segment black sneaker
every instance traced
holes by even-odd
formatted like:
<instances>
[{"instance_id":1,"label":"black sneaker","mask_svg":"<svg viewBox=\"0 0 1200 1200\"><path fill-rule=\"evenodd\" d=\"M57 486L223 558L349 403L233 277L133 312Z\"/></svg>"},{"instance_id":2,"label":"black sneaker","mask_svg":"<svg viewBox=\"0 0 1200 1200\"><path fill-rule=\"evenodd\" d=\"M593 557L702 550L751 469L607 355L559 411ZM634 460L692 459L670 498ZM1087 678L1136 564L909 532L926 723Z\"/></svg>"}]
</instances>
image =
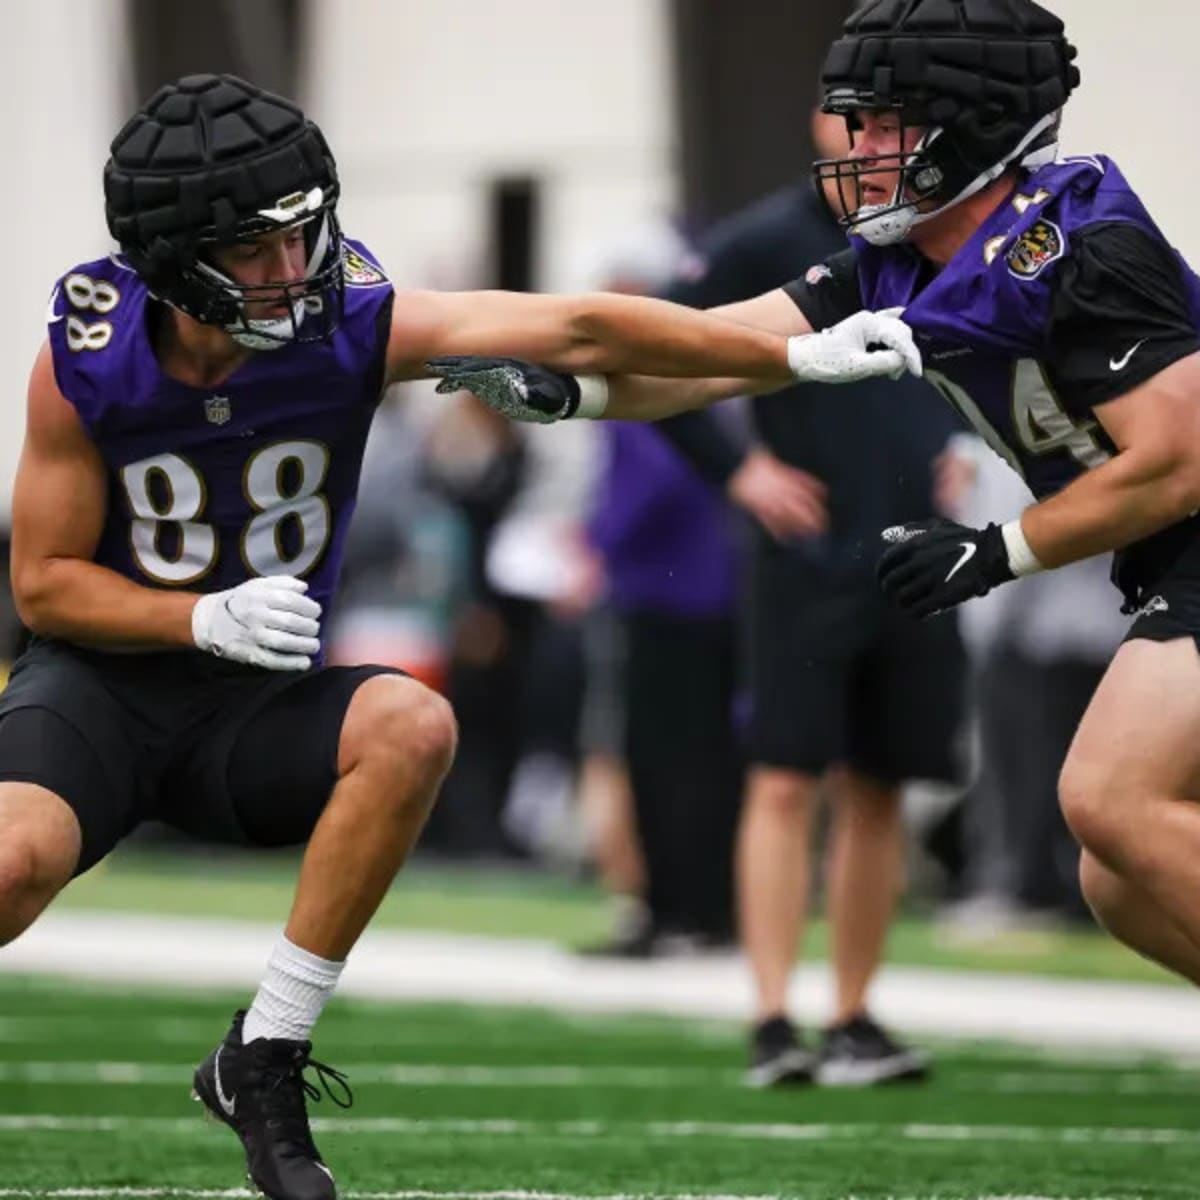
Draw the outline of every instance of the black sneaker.
<instances>
[{"instance_id":1,"label":"black sneaker","mask_svg":"<svg viewBox=\"0 0 1200 1200\"><path fill-rule=\"evenodd\" d=\"M320 1100L321 1090L302 1076L305 1069L312 1066L329 1098L340 1107L349 1108L353 1099L344 1075L310 1058L311 1042L279 1039L257 1039L245 1046L242 1041L243 1010L238 1012L225 1039L193 1074L193 1098L203 1103L210 1114L236 1131L245 1149L249 1179L271 1200L337 1200L333 1176L313 1143L305 1099ZM343 1096L332 1089L331 1079Z\"/></svg>"},{"instance_id":2,"label":"black sneaker","mask_svg":"<svg viewBox=\"0 0 1200 1200\"><path fill-rule=\"evenodd\" d=\"M584 957L631 959L647 959L655 956L660 933L648 910L643 905L629 908L616 919L613 932L607 940L579 947L575 952Z\"/></svg>"},{"instance_id":3,"label":"black sneaker","mask_svg":"<svg viewBox=\"0 0 1200 1200\"><path fill-rule=\"evenodd\" d=\"M763 1021L753 1029L751 1044L751 1065L745 1076L745 1082L750 1086L763 1088L784 1085L806 1084L812 1082L815 1063L814 1055L802 1045L795 1028L786 1016L779 1015Z\"/></svg>"},{"instance_id":4,"label":"black sneaker","mask_svg":"<svg viewBox=\"0 0 1200 1200\"><path fill-rule=\"evenodd\" d=\"M830 1027L823 1035L816 1071L816 1081L824 1086L862 1087L889 1082L925 1080L929 1072L928 1058L923 1052L900 1044L868 1016L863 1014L840 1025Z\"/></svg>"}]
</instances>

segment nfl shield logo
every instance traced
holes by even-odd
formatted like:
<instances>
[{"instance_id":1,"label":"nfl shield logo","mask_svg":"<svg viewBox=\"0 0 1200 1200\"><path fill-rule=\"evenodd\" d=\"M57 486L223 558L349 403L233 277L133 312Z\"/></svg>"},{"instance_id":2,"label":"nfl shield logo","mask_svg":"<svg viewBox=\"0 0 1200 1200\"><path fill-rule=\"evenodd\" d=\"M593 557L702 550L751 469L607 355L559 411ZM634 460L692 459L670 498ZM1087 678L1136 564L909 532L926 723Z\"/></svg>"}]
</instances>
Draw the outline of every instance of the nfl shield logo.
<instances>
[{"instance_id":1,"label":"nfl shield logo","mask_svg":"<svg viewBox=\"0 0 1200 1200\"><path fill-rule=\"evenodd\" d=\"M231 418L231 404L228 397L220 396L211 396L204 403L206 419L212 424L220 426L226 424Z\"/></svg>"}]
</instances>

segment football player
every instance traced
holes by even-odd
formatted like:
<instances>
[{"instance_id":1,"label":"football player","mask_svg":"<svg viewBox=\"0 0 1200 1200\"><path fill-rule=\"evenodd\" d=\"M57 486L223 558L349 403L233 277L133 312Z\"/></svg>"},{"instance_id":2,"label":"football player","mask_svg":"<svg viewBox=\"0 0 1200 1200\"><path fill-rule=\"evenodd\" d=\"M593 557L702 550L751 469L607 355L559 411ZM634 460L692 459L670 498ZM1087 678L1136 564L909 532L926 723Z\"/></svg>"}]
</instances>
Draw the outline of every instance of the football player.
<instances>
[{"instance_id":1,"label":"football player","mask_svg":"<svg viewBox=\"0 0 1200 1200\"><path fill-rule=\"evenodd\" d=\"M122 251L67 270L50 294L47 339L31 371L27 429L13 501L12 572L17 609L34 636L0 701L0 945L20 935L71 878L90 868L145 818L213 839L264 846L307 843L293 907L257 995L194 1075L195 1096L242 1139L252 1181L273 1200L331 1200L336 1187L310 1136L303 1071L310 1064L339 1104L350 1101L339 1074L311 1059L309 1035L347 957L417 836L453 755L457 729L448 703L412 679L381 667L322 668L322 635L339 572L368 426L386 385L426 374L425 360L446 354L514 352L569 371L730 372L843 380L916 366L910 331L895 318L860 315L834 334L791 339L653 300L603 295L570 298L491 293L396 292L366 246L343 238L337 221L338 171L323 136L295 105L227 75L187 77L157 93L117 134L103 177L108 225ZM570 405L586 414L603 398L584 388Z\"/></svg>"},{"instance_id":2,"label":"football player","mask_svg":"<svg viewBox=\"0 0 1200 1200\"><path fill-rule=\"evenodd\" d=\"M717 311L786 336L829 327L853 314L901 308L924 358L925 376L1028 484L1038 502L1002 524L975 530L940 519L886 529L878 575L885 593L915 618L941 612L1014 578L1115 550L1114 579L1134 620L1077 733L1060 778L1060 803L1081 846L1082 888L1098 918L1116 937L1196 983L1200 981L1200 895L1193 884L1200 848L1200 453L1200 280L1170 246L1117 166L1105 156L1057 157L1059 117L1080 76L1061 20L1031 0L870 0L849 18L824 67L824 108L846 118L854 143L845 157L816 164L817 176L842 186L851 246L778 291ZM470 361L447 364L445 386L463 382L536 419L561 410L578 385L539 367ZM735 389L727 379L695 382L621 378L609 382L607 416L653 416ZM740 390L765 390L770 386L748 378ZM519 375L523 396L505 383Z\"/></svg>"}]
</instances>

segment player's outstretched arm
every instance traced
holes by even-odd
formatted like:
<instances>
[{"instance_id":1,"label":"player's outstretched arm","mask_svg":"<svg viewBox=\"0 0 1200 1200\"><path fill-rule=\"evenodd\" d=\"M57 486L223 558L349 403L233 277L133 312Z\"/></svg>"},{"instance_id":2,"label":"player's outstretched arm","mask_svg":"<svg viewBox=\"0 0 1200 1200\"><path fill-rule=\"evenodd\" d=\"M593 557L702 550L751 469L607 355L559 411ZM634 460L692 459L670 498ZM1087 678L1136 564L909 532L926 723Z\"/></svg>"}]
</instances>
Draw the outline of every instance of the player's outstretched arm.
<instances>
[{"instance_id":1,"label":"player's outstretched arm","mask_svg":"<svg viewBox=\"0 0 1200 1200\"><path fill-rule=\"evenodd\" d=\"M442 377L439 391L470 390L494 408L517 420L548 422L575 416L652 420L697 408L730 396L771 391L799 379L806 382L845 383L879 375L897 376L907 370L919 374L922 366L909 329L895 313L858 313L836 326L815 335L801 312L781 290L751 300L712 311L724 320L769 331L787 339L790 375L787 379L758 375L714 375L701 378L664 379L655 374L581 375L508 357L478 355L438 356L425 363L429 372Z\"/></svg>"},{"instance_id":2,"label":"player's outstretched arm","mask_svg":"<svg viewBox=\"0 0 1200 1200\"><path fill-rule=\"evenodd\" d=\"M740 376L783 384L790 378L787 335L651 298L604 293L566 296L484 291L471 293L400 292L395 301L389 351L389 373L392 379L422 377L427 361L454 356L504 356L541 363L556 371L583 374L639 373L679 377Z\"/></svg>"},{"instance_id":3,"label":"player's outstretched arm","mask_svg":"<svg viewBox=\"0 0 1200 1200\"><path fill-rule=\"evenodd\" d=\"M21 619L33 632L85 643L142 647L191 645L191 611L197 597L143 587L92 561L104 526L107 507L107 481L104 463L71 404L62 396L54 377L50 349L46 344L37 356L29 384L26 433L14 488L11 574L15 602Z\"/></svg>"},{"instance_id":4,"label":"player's outstretched arm","mask_svg":"<svg viewBox=\"0 0 1200 1200\"><path fill-rule=\"evenodd\" d=\"M632 374L692 378L745 378L760 386L780 387L796 378L825 382L846 382L868 376L921 370L908 328L892 316L863 313L817 336L784 292L773 292L730 308L703 312L662 300L604 293L570 297L497 292L455 293L404 293L396 297L388 350L389 379L420 378L428 361L457 357L505 357L541 363L554 371L575 374Z\"/></svg>"}]
</instances>

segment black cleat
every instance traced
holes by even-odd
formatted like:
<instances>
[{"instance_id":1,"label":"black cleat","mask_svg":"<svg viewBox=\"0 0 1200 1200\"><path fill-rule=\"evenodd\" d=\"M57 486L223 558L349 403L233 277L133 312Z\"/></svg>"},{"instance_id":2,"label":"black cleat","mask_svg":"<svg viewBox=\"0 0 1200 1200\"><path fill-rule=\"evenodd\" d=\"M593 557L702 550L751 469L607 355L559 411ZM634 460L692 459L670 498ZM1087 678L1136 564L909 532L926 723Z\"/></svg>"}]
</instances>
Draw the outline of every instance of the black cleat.
<instances>
[{"instance_id":1,"label":"black cleat","mask_svg":"<svg viewBox=\"0 0 1200 1200\"><path fill-rule=\"evenodd\" d=\"M751 1045L751 1065L745 1076L745 1082L750 1086L763 1088L784 1085L808 1084L812 1082L815 1063L814 1055L801 1043L796 1030L787 1017L781 1015L767 1019L754 1028Z\"/></svg>"},{"instance_id":2,"label":"black cleat","mask_svg":"<svg viewBox=\"0 0 1200 1200\"><path fill-rule=\"evenodd\" d=\"M862 1087L891 1082L924 1080L929 1074L928 1057L921 1051L901 1045L865 1013L840 1025L831 1027L824 1032L816 1073L817 1082L826 1086Z\"/></svg>"},{"instance_id":3,"label":"black cleat","mask_svg":"<svg viewBox=\"0 0 1200 1200\"><path fill-rule=\"evenodd\" d=\"M244 1146L250 1180L271 1200L337 1200L334 1179L312 1140L305 1099L320 1100L321 1090L302 1076L311 1065L329 1098L340 1107L349 1108L353 1098L344 1075L310 1058L311 1042L259 1038L245 1046L242 1041L243 1011L238 1011L226 1038L193 1073L193 1096L204 1104L210 1114L234 1130ZM346 1098L342 1099L331 1087L331 1080Z\"/></svg>"}]
</instances>

